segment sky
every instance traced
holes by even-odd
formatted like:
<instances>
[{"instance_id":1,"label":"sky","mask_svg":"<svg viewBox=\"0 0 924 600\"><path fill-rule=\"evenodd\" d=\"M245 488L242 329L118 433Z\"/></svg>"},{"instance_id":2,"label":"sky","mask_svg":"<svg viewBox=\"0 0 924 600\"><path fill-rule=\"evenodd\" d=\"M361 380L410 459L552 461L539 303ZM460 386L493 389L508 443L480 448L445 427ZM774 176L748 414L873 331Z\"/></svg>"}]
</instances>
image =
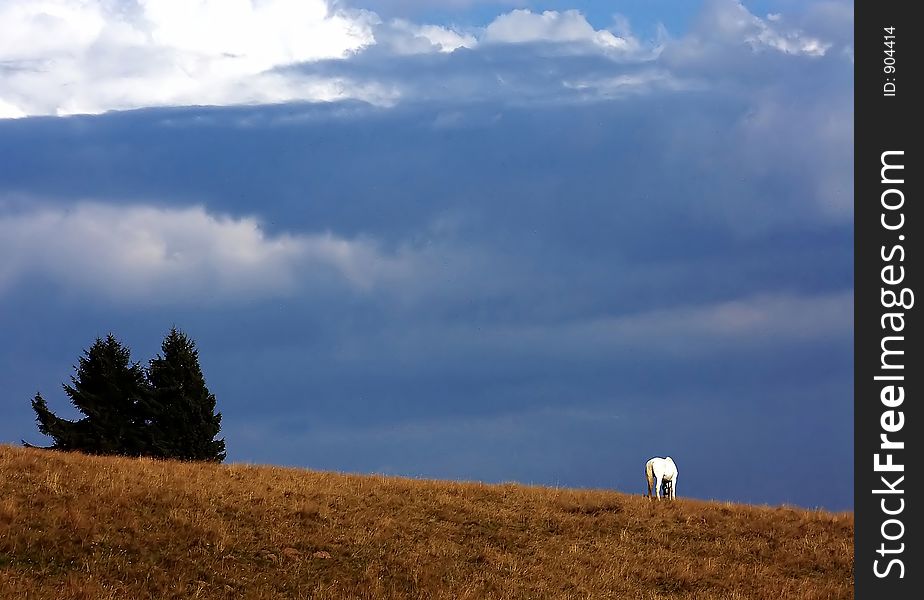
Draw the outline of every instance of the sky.
<instances>
[{"instance_id":1,"label":"sky","mask_svg":"<svg viewBox=\"0 0 924 600\"><path fill-rule=\"evenodd\" d=\"M678 466L678 496L851 511L853 500L853 4L837 0L554 2L519 0L0 0L0 426L0 443L48 443L37 431L29 401L39 391L60 416L78 418L62 390L83 350L111 331L146 365L174 325L196 340L206 381L219 402L229 461L417 477L645 491L644 465L649 457L671 455Z\"/></svg>"}]
</instances>

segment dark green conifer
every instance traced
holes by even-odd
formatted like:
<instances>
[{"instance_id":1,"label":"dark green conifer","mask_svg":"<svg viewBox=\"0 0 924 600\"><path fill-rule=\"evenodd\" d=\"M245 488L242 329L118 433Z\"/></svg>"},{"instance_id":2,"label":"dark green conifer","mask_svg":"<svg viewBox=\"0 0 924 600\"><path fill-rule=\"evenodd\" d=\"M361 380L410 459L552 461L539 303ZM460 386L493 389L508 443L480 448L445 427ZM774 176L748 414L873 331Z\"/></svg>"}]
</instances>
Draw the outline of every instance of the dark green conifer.
<instances>
[{"instance_id":1,"label":"dark green conifer","mask_svg":"<svg viewBox=\"0 0 924 600\"><path fill-rule=\"evenodd\" d=\"M174 326L162 342L162 354L150 361L148 376L152 394L152 429L153 449L154 455L185 460L200 460L221 462L226 456L224 439L215 439L220 430L221 414L216 412L216 399L207 387L198 360L198 352L194 342Z\"/></svg>"},{"instance_id":2,"label":"dark green conifer","mask_svg":"<svg viewBox=\"0 0 924 600\"><path fill-rule=\"evenodd\" d=\"M63 387L72 404L84 417L76 421L62 419L49 410L43 397L38 393L32 401L40 432L53 438L52 449L75 450L95 454L116 454L134 456L146 454L150 442L146 430L146 414L149 397L144 371L138 363L132 363L129 350L110 334L104 339L99 339L77 360L76 375L71 377L71 386L64 383Z\"/></svg>"}]
</instances>

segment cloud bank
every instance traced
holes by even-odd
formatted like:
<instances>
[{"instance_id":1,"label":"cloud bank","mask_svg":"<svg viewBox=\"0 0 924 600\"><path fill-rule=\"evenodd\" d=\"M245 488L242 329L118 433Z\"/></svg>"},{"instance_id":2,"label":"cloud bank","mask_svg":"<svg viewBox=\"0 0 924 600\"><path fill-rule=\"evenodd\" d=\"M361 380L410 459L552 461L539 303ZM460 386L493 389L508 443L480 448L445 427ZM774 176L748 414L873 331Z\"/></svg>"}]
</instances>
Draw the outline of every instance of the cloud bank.
<instances>
[{"instance_id":1,"label":"cloud bank","mask_svg":"<svg viewBox=\"0 0 924 600\"><path fill-rule=\"evenodd\" d=\"M22 283L23 278L39 278L54 281L58 290L143 304L236 303L260 298L290 295L313 285L345 285L348 289L369 290L380 282L411 276L414 266L410 258L384 255L373 241L361 239L350 240L330 234L268 235L254 217L235 218L206 212L203 207L165 208L143 205L127 206L81 203L67 209L47 208L0 215L0 253L5 257L0 272L0 292Z\"/></svg>"},{"instance_id":2,"label":"cloud bank","mask_svg":"<svg viewBox=\"0 0 924 600\"><path fill-rule=\"evenodd\" d=\"M619 18L615 29L596 28L577 10L535 12L519 8L500 15L482 27L461 28L380 17L372 11L331 7L325 0L39 0L7 0L0 4L0 118L91 113L159 106L263 104L354 99L382 106L425 98L410 72L390 63L403 57L466 51L484 57L490 80L473 82L461 92L477 100L485 84L502 87L508 97L581 100L592 94L608 99L631 87L649 91L652 80L672 82L657 89L688 89L705 65L721 65L729 61L755 64L755 57L768 52L802 59L824 57L835 45L775 15L760 19L735 0L709 0L697 27L685 36L640 42ZM467 76L468 60L445 62L440 76L450 83L450 93L459 94L450 82ZM518 65L507 73L502 62L495 66L498 45L508 49ZM538 90L514 75L518 71L545 73ZM597 56L596 63L554 62L576 56ZM562 90L577 90L582 94L562 94ZM350 64L367 55L354 70Z\"/></svg>"}]
</instances>

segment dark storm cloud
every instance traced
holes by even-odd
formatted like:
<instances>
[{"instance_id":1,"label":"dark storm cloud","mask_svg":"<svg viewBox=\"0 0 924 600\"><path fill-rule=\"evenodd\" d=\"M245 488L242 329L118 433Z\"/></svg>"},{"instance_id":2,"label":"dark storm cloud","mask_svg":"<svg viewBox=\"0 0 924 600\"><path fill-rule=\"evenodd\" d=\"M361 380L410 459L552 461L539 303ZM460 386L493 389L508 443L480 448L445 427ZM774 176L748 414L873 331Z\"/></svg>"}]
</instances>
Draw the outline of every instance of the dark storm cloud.
<instances>
[{"instance_id":1,"label":"dark storm cloud","mask_svg":"<svg viewBox=\"0 0 924 600\"><path fill-rule=\"evenodd\" d=\"M0 380L6 393L1 439L36 438L27 399L40 389L56 409L66 404L60 389L82 348L112 329L145 361L172 324L186 329L199 343L204 371L222 409L231 459L402 474L641 489L638 465L652 454L674 454L681 469L681 495L850 506L852 262L852 64L842 51L849 39L825 32L830 47L819 56L808 18L788 22L742 15L736 2L712 2L704 20L741 17L709 39L703 25L653 51L615 55L586 42L483 44L449 53L394 54L384 43L346 60L316 62L281 69L279 76L353 80L401 91L401 102L387 107L354 102L219 108L158 108L93 116L0 120L0 324L9 341L0 352ZM815 491L807 490L799 457L808 454L845 466ZM722 478L745 458L758 474L745 481Z\"/></svg>"}]
</instances>

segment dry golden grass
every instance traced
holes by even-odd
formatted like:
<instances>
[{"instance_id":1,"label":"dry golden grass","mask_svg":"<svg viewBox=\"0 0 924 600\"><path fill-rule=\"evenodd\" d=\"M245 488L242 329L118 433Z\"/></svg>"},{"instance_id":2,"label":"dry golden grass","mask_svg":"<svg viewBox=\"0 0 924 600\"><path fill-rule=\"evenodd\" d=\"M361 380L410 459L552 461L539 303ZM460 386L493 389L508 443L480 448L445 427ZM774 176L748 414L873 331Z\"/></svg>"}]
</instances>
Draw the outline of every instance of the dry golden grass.
<instances>
[{"instance_id":1,"label":"dry golden grass","mask_svg":"<svg viewBox=\"0 0 924 600\"><path fill-rule=\"evenodd\" d=\"M661 503L614 492L401 479L254 466L194 464L68 454L0 445L0 594L4 599L291 598L381 598L510 599L514 598L633 599L852 598L853 587L853 515L680 499Z\"/></svg>"}]
</instances>

